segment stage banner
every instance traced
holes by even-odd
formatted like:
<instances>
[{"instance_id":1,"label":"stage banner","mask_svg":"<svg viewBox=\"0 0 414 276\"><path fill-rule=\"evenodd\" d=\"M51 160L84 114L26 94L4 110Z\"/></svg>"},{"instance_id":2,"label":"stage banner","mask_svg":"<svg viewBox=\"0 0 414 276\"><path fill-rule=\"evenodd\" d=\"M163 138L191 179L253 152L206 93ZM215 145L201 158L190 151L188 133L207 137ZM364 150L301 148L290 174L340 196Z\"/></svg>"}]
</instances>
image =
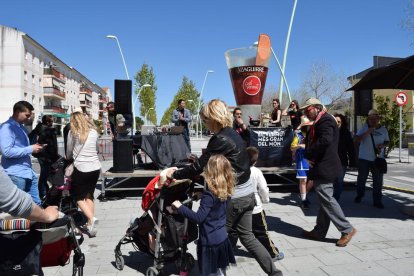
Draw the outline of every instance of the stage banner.
<instances>
[{"instance_id":1,"label":"stage banner","mask_svg":"<svg viewBox=\"0 0 414 276\"><path fill-rule=\"evenodd\" d=\"M259 152L259 158L256 167L271 167L292 166L292 156L291 152L290 147L293 137L292 127L286 128L250 128L250 146L258 148Z\"/></svg>"}]
</instances>

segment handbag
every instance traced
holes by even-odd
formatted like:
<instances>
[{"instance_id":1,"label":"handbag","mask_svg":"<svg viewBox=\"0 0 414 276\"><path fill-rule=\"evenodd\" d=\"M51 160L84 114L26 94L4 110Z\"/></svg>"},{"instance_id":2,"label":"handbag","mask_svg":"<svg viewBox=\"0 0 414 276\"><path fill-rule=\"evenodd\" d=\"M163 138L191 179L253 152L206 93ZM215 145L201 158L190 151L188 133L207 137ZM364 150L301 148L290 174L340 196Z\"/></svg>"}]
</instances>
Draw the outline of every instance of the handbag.
<instances>
[{"instance_id":1,"label":"handbag","mask_svg":"<svg viewBox=\"0 0 414 276\"><path fill-rule=\"evenodd\" d=\"M78 157L82 150L86 142L86 139L80 150L78 154L73 160L65 169L65 177L67 178L71 178L72 175L74 171L74 163L77 157ZM68 134L71 135L71 133Z\"/></svg>"},{"instance_id":2,"label":"handbag","mask_svg":"<svg viewBox=\"0 0 414 276\"><path fill-rule=\"evenodd\" d=\"M387 163L385 159L377 156L378 154L378 150L376 149L375 144L372 133L370 134L372 142L372 143L376 157L374 161L374 165L378 170L381 174L386 174L387 172Z\"/></svg>"}]
</instances>

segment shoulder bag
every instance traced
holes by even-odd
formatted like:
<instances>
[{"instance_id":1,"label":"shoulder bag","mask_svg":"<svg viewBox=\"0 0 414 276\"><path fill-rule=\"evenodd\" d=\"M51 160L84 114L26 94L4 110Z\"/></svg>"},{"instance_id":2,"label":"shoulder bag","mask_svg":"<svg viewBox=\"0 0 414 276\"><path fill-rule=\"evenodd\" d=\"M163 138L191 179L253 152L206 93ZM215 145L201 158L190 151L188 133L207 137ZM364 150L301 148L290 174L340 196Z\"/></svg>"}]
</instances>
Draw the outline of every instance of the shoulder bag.
<instances>
[{"instance_id":1,"label":"shoulder bag","mask_svg":"<svg viewBox=\"0 0 414 276\"><path fill-rule=\"evenodd\" d=\"M378 155L378 151L376 147L375 148L375 144L372 133L370 134L372 142L372 143L376 157L374 161L374 164L377 169L378 169L381 174L386 174L387 172L387 163L385 159L386 158L381 158L376 155Z\"/></svg>"},{"instance_id":2,"label":"shoulder bag","mask_svg":"<svg viewBox=\"0 0 414 276\"><path fill-rule=\"evenodd\" d=\"M71 178L72 175L74 171L74 163L76 159L79 155L81 152L85 144L87 139L86 139L80 150L78 154L73 160L65 169L65 177L70 178Z\"/></svg>"}]
</instances>

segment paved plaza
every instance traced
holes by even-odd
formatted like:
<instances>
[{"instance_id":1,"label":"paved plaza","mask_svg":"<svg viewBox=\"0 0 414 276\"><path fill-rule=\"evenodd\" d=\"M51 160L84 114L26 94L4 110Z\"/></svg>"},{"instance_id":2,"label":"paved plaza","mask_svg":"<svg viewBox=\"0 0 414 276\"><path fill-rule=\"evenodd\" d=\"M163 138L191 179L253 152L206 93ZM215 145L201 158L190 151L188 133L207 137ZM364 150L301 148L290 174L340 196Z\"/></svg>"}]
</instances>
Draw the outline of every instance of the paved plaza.
<instances>
[{"instance_id":1,"label":"paved plaza","mask_svg":"<svg viewBox=\"0 0 414 276\"><path fill-rule=\"evenodd\" d=\"M310 210L304 211L298 207L298 194L294 192L280 192L275 188L271 193L271 203L264 205L268 217L269 232L278 248L285 253L285 260L276 262L276 266L286 275L413 275L414 267L414 238L413 234L414 224L413 217L404 214L402 210L408 206L414 207L414 195L396 191L384 190L384 201L385 209L377 209L372 206L371 190L368 189L366 196L361 204L354 204L355 192L353 186L348 186L342 195L340 203L345 213L358 232L347 247L341 248L335 246L336 241L341 235L332 224L325 242L307 240L301 237L302 229L311 230L315 223L318 205L315 194L311 193L310 198L312 203ZM132 197L110 200L103 202L96 200L96 216L101 220L97 237L91 239L85 236L85 240L81 247L86 256L85 275L144 275L147 268L152 265L153 261L148 255L135 251L131 244L126 245L121 248L125 261L125 266L122 271L118 271L115 266L114 248L123 236L131 220L141 215L140 198ZM241 246L235 253L237 257L237 266L228 270L228 275L266 275L248 252ZM44 268L45 275L71 275L72 266L70 264L63 267ZM172 264L167 266L164 275L179 275ZM189 252L195 256L196 245L192 242L189 246ZM103 161L103 166L106 170L112 165L112 161ZM196 266L189 275L198 275L198 270ZM405 169L409 170L412 164L404 164ZM195 152L199 151L200 146L195 146ZM100 192L97 188L95 196L99 196ZM394 165L390 164L391 171ZM195 204L194 209L199 205Z\"/></svg>"}]
</instances>

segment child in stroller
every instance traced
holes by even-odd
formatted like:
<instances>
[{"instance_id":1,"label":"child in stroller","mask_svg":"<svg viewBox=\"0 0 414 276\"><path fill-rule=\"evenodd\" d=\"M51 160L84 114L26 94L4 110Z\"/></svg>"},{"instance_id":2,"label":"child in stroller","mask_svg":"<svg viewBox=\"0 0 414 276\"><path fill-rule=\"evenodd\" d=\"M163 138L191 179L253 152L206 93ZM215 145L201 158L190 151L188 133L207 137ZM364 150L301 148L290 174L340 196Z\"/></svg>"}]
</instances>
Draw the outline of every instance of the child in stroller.
<instances>
[{"instance_id":1,"label":"child in stroller","mask_svg":"<svg viewBox=\"0 0 414 276\"><path fill-rule=\"evenodd\" d=\"M176 266L180 271L180 275L187 275L194 265L194 258L191 254L187 252L187 244L197 239L198 232L196 224L177 214L170 214L166 209L173 201L178 200L183 201L191 207L191 202L195 184L189 180L174 182L166 179L166 170L159 175L152 179L145 189L142 196L142 206L144 213L139 217L135 219L115 248L115 255L116 267L121 271L124 266L124 259L120 249L122 244L132 243L136 249L142 252L150 254L154 259L154 265L147 269L146 275L158 275L163 268L165 263L175 261Z\"/></svg>"}]
</instances>

